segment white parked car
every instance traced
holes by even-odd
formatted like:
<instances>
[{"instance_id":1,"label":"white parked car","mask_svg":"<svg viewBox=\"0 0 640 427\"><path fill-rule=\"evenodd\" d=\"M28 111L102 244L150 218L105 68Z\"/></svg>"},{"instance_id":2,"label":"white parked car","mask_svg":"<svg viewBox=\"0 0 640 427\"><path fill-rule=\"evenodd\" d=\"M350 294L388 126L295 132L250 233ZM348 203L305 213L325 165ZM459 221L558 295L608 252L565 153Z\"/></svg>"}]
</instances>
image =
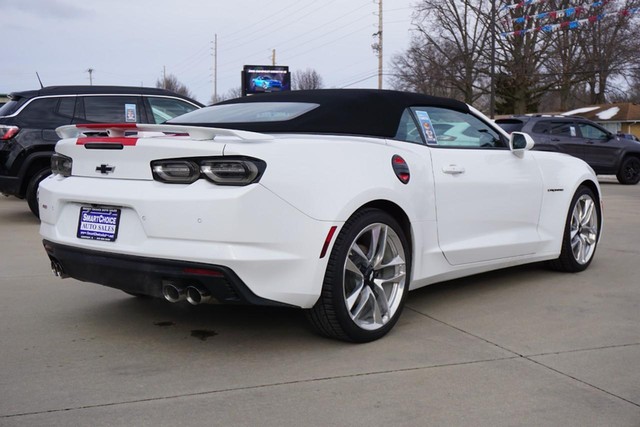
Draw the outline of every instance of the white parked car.
<instances>
[{"instance_id":1,"label":"white parked car","mask_svg":"<svg viewBox=\"0 0 640 427\"><path fill-rule=\"evenodd\" d=\"M58 127L60 138L53 161L53 176L42 182L39 191L42 237L56 274L113 287L138 296L164 297L169 301L240 303L291 306L306 309L312 326L324 336L364 343L385 335L399 319L408 291L436 282L510 266L546 260L558 270L582 272L592 261L602 228L601 193L593 170L581 160L563 154L532 151L533 142L528 135L515 132L510 136L473 108L457 101L410 93L370 90L318 90L258 95L229 101L183 115L164 125L125 124L79 125Z\"/></svg>"}]
</instances>

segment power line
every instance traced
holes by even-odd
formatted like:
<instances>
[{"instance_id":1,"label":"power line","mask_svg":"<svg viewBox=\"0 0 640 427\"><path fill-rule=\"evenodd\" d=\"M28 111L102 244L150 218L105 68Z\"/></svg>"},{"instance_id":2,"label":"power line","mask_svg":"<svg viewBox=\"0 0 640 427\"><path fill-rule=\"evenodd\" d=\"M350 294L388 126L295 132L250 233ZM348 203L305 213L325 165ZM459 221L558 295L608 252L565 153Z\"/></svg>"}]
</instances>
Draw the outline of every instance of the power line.
<instances>
[{"instance_id":1,"label":"power line","mask_svg":"<svg viewBox=\"0 0 640 427\"><path fill-rule=\"evenodd\" d=\"M327 26L338 21L362 8L363 7L359 7L337 18L327 21L323 24L311 29L306 32L309 37L308 40L302 42L294 45L287 48L286 46L299 40L296 38L290 38L289 40L282 43L271 43L278 47L278 52L282 55L302 47L315 43L323 38L328 37L335 33L327 30ZM244 58L244 59L261 54L263 51L273 48L266 46L259 51L255 51L250 53L239 54L234 57L228 59L219 65L224 67ZM304 53L311 53L318 48L327 45L324 42L323 44L314 46L310 49L306 49ZM319 36L314 36L313 31L323 29L323 34ZM332 41L334 42L341 39L344 37L338 37ZM358 31L355 31L348 34L353 34ZM339 29L346 28L348 27L342 27ZM301 55L293 55L297 57Z\"/></svg>"},{"instance_id":2,"label":"power line","mask_svg":"<svg viewBox=\"0 0 640 427\"><path fill-rule=\"evenodd\" d=\"M226 43L224 49L219 50L222 52L231 49L235 50L240 47L255 43L255 38L250 36L252 36L265 30L265 28L259 28L254 31L245 33L240 38ZM323 4L304 15L295 17L295 13L291 13L283 14L282 19L272 20L266 28L294 18L299 20L312 14L321 9L325 8L337 0L329 0L328 2ZM234 41L244 39L248 37L251 37L248 41L238 44L234 44ZM298 10L298 12L303 10L310 6L317 4L314 2ZM270 35L272 33L268 31L266 35ZM222 41L226 41L226 38L222 38ZM281 25L276 28L281 29Z\"/></svg>"}]
</instances>

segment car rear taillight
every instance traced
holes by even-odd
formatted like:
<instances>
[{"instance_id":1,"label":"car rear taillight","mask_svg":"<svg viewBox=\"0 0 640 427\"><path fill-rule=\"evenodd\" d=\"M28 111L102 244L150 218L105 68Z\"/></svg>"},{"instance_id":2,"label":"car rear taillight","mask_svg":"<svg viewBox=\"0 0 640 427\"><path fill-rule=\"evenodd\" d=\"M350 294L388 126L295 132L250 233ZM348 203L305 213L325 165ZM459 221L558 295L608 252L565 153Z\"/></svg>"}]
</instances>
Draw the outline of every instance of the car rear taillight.
<instances>
[{"instance_id":1,"label":"car rear taillight","mask_svg":"<svg viewBox=\"0 0 640 427\"><path fill-rule=\"evenodd\" d=\"M57 174L62 176L67 177L71 176L72 172L72 166L73 162L71 158L58 153L54 153L51 158L51 170L53 174Z\"/></svg>"},{"instance_id":2,"label":"car rear taillight","mask_svg":"<svg viewBox=\"0 0 640 427\"><path fill-rule=\"evenodd\" d=\"M245 157L232 157L201 158L191 159L177 159L157 160L150 163L154 180L167 183L190 184L201 178L204 178L218 185L242 186L257 182L266 168L266 163L261 160Z\"/></svg>"},{"instance_id":3,"label":"car rear taillight","mask_svg":"<svg viewBox=\"0 0 640 427\"><path fill-rule=\"evenodd\" d=\"M206 160L201 163L201 170L206 178L215 183L221 185L246 185L252 183L258 175L259 170L256 164L249 160Z\"/></svg>"},{"instance_id":4,"label":"car rear taillight","mask_svg":"<svg viewBox=\"0 0 640 427\"><path fill-rule=\"evenodd\" d=\"M195 162L187 160L170 160L168 161L158 161L152 162L152 172L155 180L170 183L191 184L200 178L200 168Z\"/></svg>"},{"instance_id":5,"label":"car rear taillight","mask_svg":"<svg viewBox=\"0 0 640 427\"><path fill-rule=\"evenodd\" d=\"M0 125L0 140L8 140L12 138L16 135L17 135L20 129L20 128L16 126L12 126Z\"/></svg>"}]
</instances>

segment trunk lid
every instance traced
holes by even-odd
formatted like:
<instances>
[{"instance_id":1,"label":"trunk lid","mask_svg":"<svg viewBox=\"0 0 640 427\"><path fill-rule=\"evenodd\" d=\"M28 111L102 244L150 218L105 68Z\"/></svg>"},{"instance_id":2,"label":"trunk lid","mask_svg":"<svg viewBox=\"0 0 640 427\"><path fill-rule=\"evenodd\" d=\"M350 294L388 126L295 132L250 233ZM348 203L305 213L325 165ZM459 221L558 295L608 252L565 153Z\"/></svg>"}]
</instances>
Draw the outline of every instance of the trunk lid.
<instances>
[{"instance_id":1,"label":"trunk lid","mask_svg":"<svg viewBox=\"0 0 640 427\"><path fill-rule=\"evenodd\" d=\"M259 141L272 140L273 136L257 133L224 129L171 125L109 124L93 124L89 125L75 125L59 127L56 131L62 139L56 146L56 152L73 159L72 176L112 179L153 180L151 162L155 160L200 157L212 157L224 155L225 146L228 142L247 141Z\"/></svg>"}]
</instances>

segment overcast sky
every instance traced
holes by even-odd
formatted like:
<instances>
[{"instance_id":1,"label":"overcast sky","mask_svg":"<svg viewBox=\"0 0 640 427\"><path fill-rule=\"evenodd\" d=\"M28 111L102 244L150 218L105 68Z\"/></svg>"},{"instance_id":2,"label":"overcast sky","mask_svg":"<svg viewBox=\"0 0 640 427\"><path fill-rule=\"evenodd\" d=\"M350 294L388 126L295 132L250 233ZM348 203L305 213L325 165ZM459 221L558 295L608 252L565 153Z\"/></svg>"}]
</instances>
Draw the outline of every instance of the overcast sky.
<instances>
[{"instance_id":1,"label":"overcast sky","mask_svg":"<svg viewBox=\"0 0 640 427\"><path fill-rule=\"evenodd\" d=\"M93 69L93 84L151 86L162 76L163 68L187 86L199 101L208 103L213 92L213 36L218 35L218 93L223 94L231 89L240 87L240 73L243 65L270 65L272 50L276 49L276 65L288 65L291 72L312 68L322 76L326 87L377 87L377 58L371 47L378 24L377 0L129 0L0 0L1 36L3 43L0 58L0 93L39 88L36 70L45 85L89 84L89 68ZM417 0L383 0L385 72L393 54L402 52L409 46L412 6Z\"/></svg>"}]
</instances>

